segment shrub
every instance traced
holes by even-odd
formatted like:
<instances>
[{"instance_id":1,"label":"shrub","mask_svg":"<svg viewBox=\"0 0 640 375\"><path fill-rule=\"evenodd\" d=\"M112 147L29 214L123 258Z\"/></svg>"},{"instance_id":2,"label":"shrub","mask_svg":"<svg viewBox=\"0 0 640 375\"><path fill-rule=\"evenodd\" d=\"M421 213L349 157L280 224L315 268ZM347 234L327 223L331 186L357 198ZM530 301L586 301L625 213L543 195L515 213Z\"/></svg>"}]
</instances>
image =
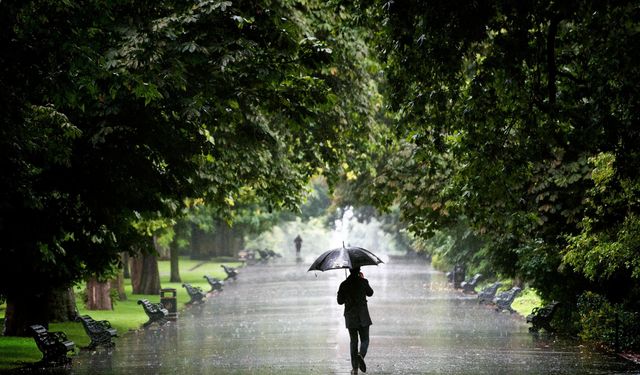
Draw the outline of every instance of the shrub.
<instances>
[{"instance_id":1,"label":"shrub","mask_svg":"<svg viewBox=\"0 0 640 375\"><path fill-rule=\"evenodd\" d=\"M580 319L580 337L586 340L598 343L610 349L617 351L622 351L640 349L640 325L638 313L624 310L621 304L612 304L604 297L592 292L585 292L578 298L578 308Z\"/></svg>"}]
</instances>

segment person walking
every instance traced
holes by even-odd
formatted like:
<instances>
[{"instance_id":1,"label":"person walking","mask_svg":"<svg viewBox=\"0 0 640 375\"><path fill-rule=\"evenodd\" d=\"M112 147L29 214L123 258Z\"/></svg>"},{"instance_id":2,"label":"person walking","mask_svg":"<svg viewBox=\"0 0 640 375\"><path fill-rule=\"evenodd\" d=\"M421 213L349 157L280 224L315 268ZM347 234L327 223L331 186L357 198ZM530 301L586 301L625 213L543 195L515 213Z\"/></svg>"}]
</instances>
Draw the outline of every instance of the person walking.
<instances>
[{"instance_id":1,"label":"person walking","mask_svg":"<svg viewBox=\"0 0 640 375\"><path fill-rule=\"evenodd\" d=\"M294 242L296 250L296 255L299 256L300 254L301 249L301 245L303 241L300 235L296 235L298 236L294 239Z\"/></svg>"},{"instance_id":2,"label":"person walking","mask_svg":"<svg viewBox=\"0 0 640 375\"><path fill-rule=\"evenodd\" d=\"M355 267L350 269L350 274L345 281L341 282L337 295L337 301L339 305L345 304L344 313L346 328L348 329L350 338L350 350L352 369L351 374L357 374L359 368L362 372L366 372L366 365L364 360L369 346L369 328L372 323L368 310L366 297L371 297L373 294L373 290L370 286L368 281L360 271L360 267ZM358 352L358 337L360 340L360 349Z\"/></svg>"}]
</instances>

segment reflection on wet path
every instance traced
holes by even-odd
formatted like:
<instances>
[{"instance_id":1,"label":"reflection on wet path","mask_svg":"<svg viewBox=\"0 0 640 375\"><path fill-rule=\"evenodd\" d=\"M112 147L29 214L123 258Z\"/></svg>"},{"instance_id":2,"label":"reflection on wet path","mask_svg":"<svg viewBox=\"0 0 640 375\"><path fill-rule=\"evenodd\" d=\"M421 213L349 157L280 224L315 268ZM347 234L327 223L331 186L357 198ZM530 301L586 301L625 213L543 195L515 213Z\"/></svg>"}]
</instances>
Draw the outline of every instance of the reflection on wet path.
<instances>
[{"instance_id":1,"label":"reflection on wet path","mask_svg":"<svg viewBox=\"0 0 640 375\"><path fill-rule=\"evenodd\" d=\"M342 316L342 307L336 304L335 297L339 284L344 278L344 271L331 271L320 273L306 272L308 265L282 262L243 268L237 282L230 282L220 295L209 297L205 304L193 306L181 314L179 320L160 329L153 326L149 330L127 334L112 353L100 352L94 355L84 353L74 359L73 374L349 374L350 368L347 333ZM616 357L587 351L573 343L555 342L550 338L532 336L522 318L478 305L475 298L463 296L448 287L442 274L431 270L427 265L393 260L379 267L364 267L364 272L375 292L369 300L369 307L374 324L371 328L371 342L367 358L368 374L611 374L615 373L640 374L639 367Z\"/></svg>"}]
</instances>

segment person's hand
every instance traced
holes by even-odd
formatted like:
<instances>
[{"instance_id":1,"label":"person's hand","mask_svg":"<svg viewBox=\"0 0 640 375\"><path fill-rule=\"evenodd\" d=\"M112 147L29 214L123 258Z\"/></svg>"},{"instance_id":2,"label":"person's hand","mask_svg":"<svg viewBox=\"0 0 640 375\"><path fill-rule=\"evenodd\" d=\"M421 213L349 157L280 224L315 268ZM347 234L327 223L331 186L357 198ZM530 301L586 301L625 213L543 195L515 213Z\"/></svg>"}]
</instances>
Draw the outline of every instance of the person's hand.
<instances>
[{"instance_id":1,"label":"person's hand","mask_svg":"<svg viewBox=\"0 0 640 375\"><path fill-rule=\"evenodd\" d=\"M361 272L359 272L359 277L364 279L364 274Z\"/></svg>"}]
</instances>

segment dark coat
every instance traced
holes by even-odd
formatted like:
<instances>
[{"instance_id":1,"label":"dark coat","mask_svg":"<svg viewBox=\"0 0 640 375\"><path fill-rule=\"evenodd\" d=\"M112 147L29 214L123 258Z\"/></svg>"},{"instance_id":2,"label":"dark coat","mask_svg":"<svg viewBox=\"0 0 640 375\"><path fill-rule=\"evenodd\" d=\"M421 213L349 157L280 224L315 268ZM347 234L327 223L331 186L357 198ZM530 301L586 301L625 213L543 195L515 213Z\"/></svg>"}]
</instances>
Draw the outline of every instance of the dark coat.
<instances>
[{"instance_id":1,"label":"dark coat","mask_svg":"<svg viewBox=\"0 0 640 375\"><path fill-rule=\"evenodd\" d=\"M352 274L340 285L337 296L337 301L340 305L345 304L344 313L346 328L357 328L371 325L372 323L368 310L366 296L373 296L373 291L366 279L360 277L356 274Z\"/></svg>"}]
</instances>

